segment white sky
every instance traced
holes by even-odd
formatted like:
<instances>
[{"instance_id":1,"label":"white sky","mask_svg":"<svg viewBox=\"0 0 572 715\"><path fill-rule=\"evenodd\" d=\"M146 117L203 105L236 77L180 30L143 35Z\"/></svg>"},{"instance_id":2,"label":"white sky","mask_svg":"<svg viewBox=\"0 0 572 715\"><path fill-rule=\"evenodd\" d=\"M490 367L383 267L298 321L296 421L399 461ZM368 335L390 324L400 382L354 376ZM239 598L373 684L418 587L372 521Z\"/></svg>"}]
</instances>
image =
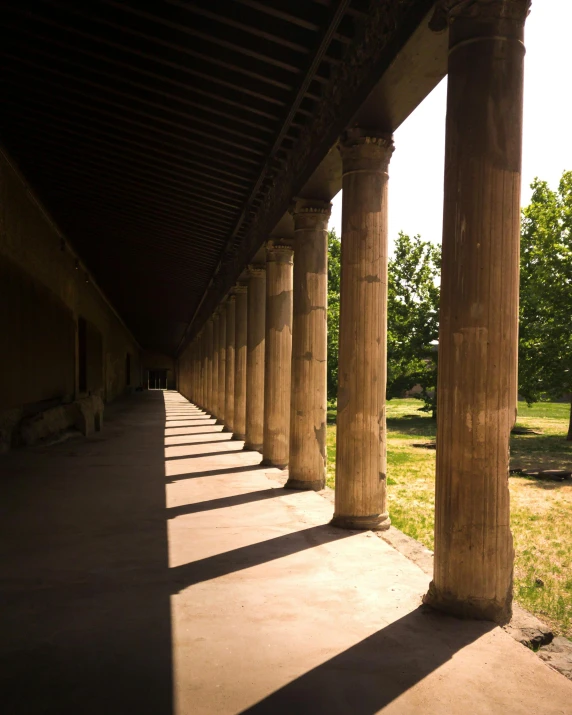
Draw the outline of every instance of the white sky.
<instances>
[{"instance_id":1,"label":"white sky","mask_svg":"<svg viewBox=\"0 0 572 715\"><path fill-rule=\"evenodd\" d=\"M531 13L526 22L526 57L525 61L522 205L526 205L531 197L530 184L536 175L555 188L564 170L572 170L572 39L570 34L572 26L572 0L533 0ZM446 77L394 134L395 148L389 168L389 230L390 252L399 229L411 235L420 234L422 238L434 242L441 242L446 98ZM329 226L341 236L341 191L334 199Z\"/></svg>"}]
</instances>

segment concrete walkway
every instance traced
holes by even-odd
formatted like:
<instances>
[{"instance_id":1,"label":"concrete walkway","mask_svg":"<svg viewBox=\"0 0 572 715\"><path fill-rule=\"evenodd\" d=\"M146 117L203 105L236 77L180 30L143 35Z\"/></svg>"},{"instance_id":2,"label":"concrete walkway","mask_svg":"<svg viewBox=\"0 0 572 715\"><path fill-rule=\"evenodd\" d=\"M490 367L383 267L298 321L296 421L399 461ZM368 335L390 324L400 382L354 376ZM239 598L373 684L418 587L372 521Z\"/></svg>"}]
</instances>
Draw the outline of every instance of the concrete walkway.
<instances>
[{"instance_id":1,"label":"concrete walkway","mask_svg":"<svg viewBox=\"0 0 572 715\"><path fill-rule=\"evenodd\" d=\"M2 600L0 703L3 714L69 713L181 715L253 713L450 714L572 714L572 684L496 627L428 614L418 607L429 578L414 564L372 533L343 532L328 526L332 506L318 494L286 492L259 463L260 455L247 451L176 392L139 394L111 409L102 434L0 457L0 544Z\"/></svg>"}]
</instances>

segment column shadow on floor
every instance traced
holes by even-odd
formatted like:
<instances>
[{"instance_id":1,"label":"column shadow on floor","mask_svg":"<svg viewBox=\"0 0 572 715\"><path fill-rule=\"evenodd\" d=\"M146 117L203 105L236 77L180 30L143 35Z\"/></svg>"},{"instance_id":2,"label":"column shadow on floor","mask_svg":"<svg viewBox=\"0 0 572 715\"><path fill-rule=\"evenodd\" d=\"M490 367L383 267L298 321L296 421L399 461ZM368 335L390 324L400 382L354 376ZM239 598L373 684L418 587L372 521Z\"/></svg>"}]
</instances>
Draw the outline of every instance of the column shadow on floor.
<instances>
[{"instance_id":1,"label":"column shadow on floor","mask_svg":"<svg viewBox=\"0 0 572 715\"><path fill-rule=\"evenodd\" d=\"M195 584L210 580L245 569L285 557L289 555L352 536L356 532L337 529L328 525L321 525L311 527L222 553L172 568L171 575L174 593Z\"/></svg>"},{"instance_id":2,"label":"column shadow on floor","mask_svg":"<svg viewBox=\"0 0 572 715\"><path fill-rule=\"evenodd\" d=\"M233 507L274 498L288 496L288 492L280 488L270 488L267 489L224 497L191 504L177 505L179 506L167 508L167 518L170 519L180 516L193 514L213 510Z\"/></svg>"},{"instance_id":3,"label":"column shadow on floor","mask_svg":"<svg viewBox=\"0 0 572 715\"><path fill-rule=\"evenodd\" d=\"M238 447L235 449L223 450L208 452L202 452L195 454L177 455L165 457L165 462L172 462L179 460L197 459L211 457L219 457L223 455L231 455L244 452L243 447ZM177 447L181 445L167 445L170 447Z\"/></svg>"},{"instance_id":4,"label":"column shadow on floor","mask_svg":"<svg viewBox=\"0 0 572 715\"><path fill-rule=\"evenodd\" d=\"M492 623L462 621L435 613L425 607L421 607L292 681L251 707L243 711L241 715L290 715L294 713L327 713L331 715L373 715L398 698L451 659L458 652L494 628ZM448 711L447 703L443 701L443 714ZM472 707L466 703L468 713ZM406 712L414 712L410 706ZM460 699L464 693L458 693Z\"/></svg>"},{"instance_id":5,"label":"column shadow on floor","mask_svg":"<svg viewBox=\"0 0 572 715\"><path fill-rule=\"evenodd\" d=\"M222 468L197 472L192 472L176 475L174 475L167 479L167 483L174 483L181 480L216 476L220 476L234 474L238 474L247 472L260 471L268 472L270 468L257 464L252 465L245 465L238 467L234 467Z\"/></svg>"},{"instance_id":6,"label":"column shadow on floor","mask_svg":"<svg viewBox=\"0 0 572 715\"><path fill-rule=\"evenodd\" d=\"M171 432L165 431L165 437L192 437L193 435L214 434L227 434L222 431L222 427L218 430L202 430L198 432ZM167 429L178 430L182 430L195 429L197 428L183 427L171 427Z\"/></svg>"},{"instance_id":7,"label":"column shadow on floor","mask_svg":"<svg viewBox=\"0 0 572 715\"><path fill-rule=\"evenodd\" d=\"M169 427L169 422L200 422L202 426L215 426L217 421L213 418L201 417L188 417L184 415L174 416L167 417L166 422L166 426Z\"/></svg>"},{"instance_id":8,"label":"column shadow on floor","mask_svg":"<svg viewBox=\"0 0 572 715\"><path fill-rule=\"evenodd\" d=\"M201 445L215 445L221 443L226 443L231 442L236 445L239 442L232 440L232 435L229 434L225 439L214 439L194 442L194 441L189 442L185 442L170 444L165 444L165 448L178 447L192 446Z\"/></svg>"}]
</instances>

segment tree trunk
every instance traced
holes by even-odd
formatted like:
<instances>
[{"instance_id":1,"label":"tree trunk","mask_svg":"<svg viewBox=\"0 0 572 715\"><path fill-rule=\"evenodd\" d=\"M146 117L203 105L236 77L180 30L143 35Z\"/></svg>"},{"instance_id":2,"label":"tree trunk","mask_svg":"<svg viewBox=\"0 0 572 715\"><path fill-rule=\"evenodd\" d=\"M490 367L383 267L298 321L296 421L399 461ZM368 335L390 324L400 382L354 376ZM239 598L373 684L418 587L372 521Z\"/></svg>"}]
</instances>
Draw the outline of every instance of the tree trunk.
<instances>
[{"instance_id":1,"label":"tree trunk","mask_svg":"<svg viewBox=\"0 0 572 715\"><path fill-rule=\"evenodd\" d=\"M570 415L569 428L567 436L567 441L572 441L572 394L571 392L570 401L571 406Z\"/></svg>"}]
</instances>

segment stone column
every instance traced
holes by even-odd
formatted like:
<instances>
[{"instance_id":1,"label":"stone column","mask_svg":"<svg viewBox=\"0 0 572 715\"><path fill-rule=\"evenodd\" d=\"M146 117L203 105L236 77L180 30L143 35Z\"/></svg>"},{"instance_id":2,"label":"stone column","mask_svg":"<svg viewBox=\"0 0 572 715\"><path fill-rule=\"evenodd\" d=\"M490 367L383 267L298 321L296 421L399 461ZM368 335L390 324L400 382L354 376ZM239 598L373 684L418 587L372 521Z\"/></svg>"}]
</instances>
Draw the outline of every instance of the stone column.
<instances>
[{"instance_id":1,"label":"stone column","mask_svg":"<svg viewBox=\"0 0 572 715\"><path fill-rule=\"evenodd\" d=\"M265 376L263 450L263 462L268 465L282 469L288 465L289 453L291 375L292 343L293 251L290 245L270 241L267 250L266 301Z\"/></svg>"},{"instance_id":2,"label":"stone column","mask_svg":"<svg viewBox=\"0 0 572 715\"><path fill-rule=\"evenodd\" d=\"M177 385L179 390L185 392L188 400L193 401L194 389L194 377L195 373L194 369L195 351L195 345L193 341L191 341L187 348L185 357L181 360L178 361L177 378Z\"/></svg>"},{"instance_id":3,"label":"stone column","mask_svg":"<svg viewBox=\"0 0 572 715\"><path fill-rule=\"evenodd\" d=\"M225 415L225 409L226 395L225 391L226 373L226 304L224 301L219 307L219 336L218 359L218 409L219 411L217 415L218 419L222 424L226 424Z\"/></svg>"},{"instance_id":4,"label":"stone column","mask_svg":"<svg viewBox=\"0 0 572 715\"><path fill-rule=\"evenodd\" d=\"M205 350L204 363L205 383L204 387L205 393L205 408L208 413L212 415L212 375L213 367L214 333L214 321L212 316L206 323L205 332Z\"/></svg>"},{"instance_id":5,"label":"stone column","mask_svg":"<svg viewBox=\"0 0 572 715\"><path fill-rule=\"evenodd\" d=\"M187 348L187 353L183 361L179 360L177 375L177 384L179 390L184 390L187 394L187 398L191 401L193 401L194 393L194 379L195 373L194 369L195 351L195 345L192 341Z\"/></svg>"},{"instance_id":6,"label":"stone column","mask_svg":"<svg viewBox=\"0 0 572 715\"><path fill-rule=\"evenodd\" d=\"M262 266L250 265L249 270L249 275L247 299L247 365L246 388L246 425L245 448L262 451L264 422L264 377L265 343L266 289L266 269Z\"/></svg>"},{"instance_id":7,"label":"stone column","mask_svg":"<svg viewBox=\"0 0 572 715\"><path fill-rule=\"evenodd\" d=\"M450 2L431 24L435 30L450 25L445 166L443 245L440 314L434 577L424 602L449 613L503 623L511 619L512 608L513 546L511 533L508 478L510 433L516 419L517 391L520 187L523 89L524 23L530 4L529 0L478 0L470 5Z\"/></svg>"},{"instance_id":8,"label":"stone column","mask_svg":"<svg viewBox=\"0 0 572 715\"><path fill-rule=\"evenodd\" d=\"M217 308L213 315L213 351L211 381L211 390L212 397L211 412L212 416L218 419L219 415L218 394L219 364L219 334L219 309Z\"/></svg>"},{"instance_id":9,"label":"stone column","mask_svg":"<svg viewBox=\"0 0 572 715\"><path fill-rule=\"evenodd\" d=\"M236 297L235 316L235 359L234 398L234 439L244 440L246 435L246 396L247 332L247 285L238 284L234 289Z\"/></svg>"},{"instance_id":10,"label":"stone column","mask_svg":"<svg viewBox=\"0 0 572 715\"><path fill-rule=\"evenodd\" d=\"M205 333L203 329L200 334L199 343L199 388L198 397L199 405L203 410L205 405L204 384L205 380L204 375Z\"/></svg>"},{"instance_id":11,"label":"stone column","mask_svg":"<svg viewBox=\"0 0 572 715\"><path fill-rule=\"evenodd\" d=\"M203 404L202 387L203 354L203 334L201 330L196 338L197 346L196 364L197 374L196 385L197 383L196 402L197 406L202 408Z\"/></svg>"},{"instance_id":12,"label":"stone column","mask_svg":"<svg viewBox=\"0 0 572 715\"><path fill-rule=\"evenodd\" d=\"M327 358L327 226L331 207L329 203L303 200L296 203L294 214L295 235L293 281L292 367L289 474L285 488L321 490L325 487L326 467Z\"/></svg>"},{"instance_id":13,"label":"stone column","mask_svg":"<svg viewBox=\"0 0 572 715\"><path fill-rule=\"evenodd\" d=\"M197 334L196 341L195 370L196 370L195 383L195 404L200 405L200 386L201 382L200 378L201 370L201 336Z\"/></svg>"},{"instance_id":14,"label":"stone column","mask_svg":"<svg viewBox=\"0 0 572 715\"><path fill-rule=\"evenodd\" d=\"M176 373L176 382L177 388L180 392L185 391L187 399L193 402L194 384L194 377L195 373L194 369L195 351L196 347L193 341L188 345L184 359L179 359L177 362Z\"/></svg>"},{"instance_id":15,"label":"stone column","mask_svg":"<svg viewBox=\"0 0 572 715\"><path fill-rule=\"evenodd\" d=\"M193 344L192 372L192 400L195 405L197 403L198 391L198 366L199 362L198 353L198 337L195 337Z\"/></svg>"},{"instance_id":16,"label":"stone column","mask_svg":"<svg viewBox=\"0 0 572 715\"><path fill-rule=\"evenodd\" d=\"M226 307L226 362L225 385L225 423L226 427L230 432L234 432L234 414L235 374L235 319L236 295L230 295L227 300Z\"/></svg>"},{"instance_id":17,"label":"stone column","mask_svg":"<svg viewBox=\"0 0 572 715\"><path fill-rule=\"evenodd\" d=\"M383 530L390 527L386 499L386 418L385 414L387 318L387 202L388 166L394 144L390 135L366 133L356 127L348 132L340 144L343 167L343 185L340 311L335 508L333 524L342 528Z\"/></svg>"},{"instance_id":18,"label":"stone column","mask_svg":"<svg viewBox=\"0 0 572 715\"><path fill-rule=\"evenodd\" d=\"M203 339L202 332L198 332L196 340L197 340L197 357L196 361L197 367L197 397L196 404L199 408L202 402L201 393L201 375L203 367L202 359L203 347Z\"/></svg>"}]
</instances>

